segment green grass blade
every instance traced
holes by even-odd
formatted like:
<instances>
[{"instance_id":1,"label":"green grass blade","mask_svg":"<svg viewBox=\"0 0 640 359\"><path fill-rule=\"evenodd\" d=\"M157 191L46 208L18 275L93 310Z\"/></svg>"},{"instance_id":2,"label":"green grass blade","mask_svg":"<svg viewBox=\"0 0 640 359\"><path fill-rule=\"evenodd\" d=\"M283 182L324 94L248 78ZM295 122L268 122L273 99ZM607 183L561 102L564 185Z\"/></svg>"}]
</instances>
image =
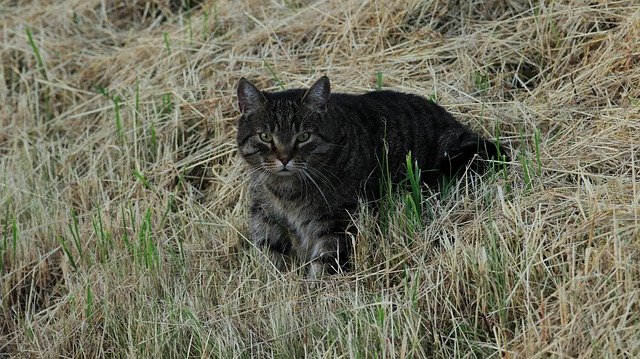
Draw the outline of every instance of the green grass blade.
<instances>
[{"instance_id":1,"label":"green grass blade","mask_svg":"<svg viewBox=\"0 0 640 359\"><path fill-rule=\"evenodd\" d=\"M273 79L277 84L280 88L282 90L286 89L285 88L283 81L281 80L271 65L264 59L262 59L263 65L266 66Z\"/></svg>"},{"instance_id":2,"label":"green grass blade","mask_svg":"<svg viewBox=\"0 0 640 359\"><path fill-rule=\"evenodd\" d=\"M168 55L171 55L172 53L170 44L168 36L169 35L165 32L162 33L163 37L163 41L165 46L165 48L167 51Z\"/></svg>"},{"instance_id":3,"label":"green grass blade","mask_svg":"<svg viewBox=\"0 0 640 359\"><path fill-rule=\"evenodd\" d=\"M58 241L60 244L71 265L76 272L78 270L75 259L74 258L67 244L67 242L66 237L65 237L61 235L57 237Z\"/></svg>"},{"instance_id":4,"label":"green grass blade","mask_svg":"<svg viewBox=\"0 0 640 359\"><path fill-rule=\"evenodd\" d=\"M44 62L41 55L40 51L33 38L31 30L28 28L26 28L25 31L30 45L35 56L39 71L44 78L48 80L47 72L45 68Z\"/></svg>"},{"instance_id":5,"label":"green grass blade","mask_svg":"<svg viewBox=\"0 0 640 359\"><path fill-rule=\"evenodd\" d=\"M81 260L82 260L83 256L83 252L80 237L78 225L78 219L76 210L72 207L71 212L72 221L70 225L69 223L69 228L71 233L74 244Z\"/></svg>"}]
</instances>

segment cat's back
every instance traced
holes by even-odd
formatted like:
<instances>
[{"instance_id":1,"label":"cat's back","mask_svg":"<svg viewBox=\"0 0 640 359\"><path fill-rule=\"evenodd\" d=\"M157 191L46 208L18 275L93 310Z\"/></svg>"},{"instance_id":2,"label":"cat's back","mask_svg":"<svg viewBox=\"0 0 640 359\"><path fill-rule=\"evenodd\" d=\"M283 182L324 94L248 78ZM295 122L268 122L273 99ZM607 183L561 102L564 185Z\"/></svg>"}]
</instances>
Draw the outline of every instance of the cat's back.
<instances>
[{"instance_id":1,"label":"cat's back","mask_svg":"<svg viewBox=\"0 0 640 359\"><path fill-rule=\"evenodd\" d=\"M356 95L338 93L332 95L331 102L338 115L344 118L348 118L349 122L355 122L370 129L375 137L386 136L396 137L399 142L408 141L413 144L413 136L423 137L427 134L437 133L447 127L456 127L460 125L446 110L432 101L418 95L386 90L378 90ZM431 140L431 136L427 136Z\"/></svg>"},{"instance_id":2,"label":"cat's back","mask_svg":"<svg viewBox=\"0 0 640 359\"><path fill-rule=\"evenodd\" d=\"M417 95L387 90L381 90L379 91L373 91L360 94L336 93L332 94L330 102L335 106L348 108L353 107L366 110L379 111L383 111L396 108L404 108L407 106L412 106L422 107L429 106L430 101Z\"/></svg>"},{"instance_id":3,"label":"cat's back","mask_svg":"<svg viewBox=\"0 0 640 359\"><path fill-rule=\"evenodd\" d=\"M332 101L335 106L342 108L353 108L367 115L377 114L386 118L398 118L412 121L426 118L434 120L441 119L448 122L454 118L443 108L434 102L419 95L401 92L386 90L380 90L378 91L373 91L362 94L348 94L340 93L332 94Z\"/></svg>"},{"instance_id":4,"label":"cat's back","mask_svg":"<svg viewBox=\"0 0 640 359\"><path fill-rule=\"evenodd\" d=\"M366 149L372 150L379 156L387 156L394 181L402 177L402 165L405 161L407 153L411 152L418 163L419 167L424 170L434 170L439 168L439 149L443 144L451 139L455 142L465 137L470 142L476 143L477 138L442 107L432 101L418 95L392 91L373 91L359 95L337 94L333 100L336 107L341 115L341 122L347 124L346 128L353 128L357 138L368 141L369 146L356 152L362 157L366 157ZM386 145L388 153L383 154L381 149Z\"/></svg>"}]
</instances>

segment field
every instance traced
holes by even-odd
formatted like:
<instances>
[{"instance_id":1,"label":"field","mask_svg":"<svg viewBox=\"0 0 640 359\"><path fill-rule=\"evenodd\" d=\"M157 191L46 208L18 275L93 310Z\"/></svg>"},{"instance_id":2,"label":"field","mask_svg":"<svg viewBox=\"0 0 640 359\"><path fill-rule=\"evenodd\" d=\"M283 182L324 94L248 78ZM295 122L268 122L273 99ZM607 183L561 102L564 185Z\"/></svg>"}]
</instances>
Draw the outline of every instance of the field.
<instances>
[{"instance_id":1,"label":"field","mask_svg":"<svg viewBox=\"0 0 640 359\"><path fill-rule=\"evenodd\" d=\"M636 0L606 1L454 1L156 0L0 1L0 357L108 357L177 358L195 357L452 358L640 358L640 5ZM279 272L247 240L246 173L235 147L236 83L243 76L265 89L305 87L326 73L335 91L360 93L381 88L420 94L444 106L462 122L487 137L500 140L510 148L511 162L481 177L467 177L438 189L391 193L388 206L375 217L364 207L354 222L358 229L353 272L320 280L306 279L302 270Z\"/></svg>"}]
</instances>

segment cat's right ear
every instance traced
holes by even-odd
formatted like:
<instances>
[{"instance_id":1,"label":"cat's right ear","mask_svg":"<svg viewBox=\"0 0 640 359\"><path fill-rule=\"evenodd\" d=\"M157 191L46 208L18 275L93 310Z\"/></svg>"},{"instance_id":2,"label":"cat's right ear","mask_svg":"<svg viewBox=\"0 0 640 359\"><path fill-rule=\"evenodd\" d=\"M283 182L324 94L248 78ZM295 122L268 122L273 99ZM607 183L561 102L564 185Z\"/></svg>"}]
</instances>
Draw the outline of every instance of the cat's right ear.
<instances>
[{"instance_id":1,"label":"cat's right ear","mask_svg":"<svg viewBox=\"0 0 640 359\"><path fill-rule=\"evenodd\" d=\"M238 105L240 110L243 114L250 114L255 112L261 108L266 102L266 99L261 91L256 88L252 83L244 78L241 78L237 88Z\"/></svg>"},{"instance_id":2,"label":"cat's right ear","mask_svg":"<svg viewBox=\"0 0 640 359\"><path fill-rule=\"evenodd\" d=\"M307 91L304 95L302 100L304 104L313 110L322 113L326 111L328 102L330 97L330 81L327 76L323 76L312 85Z\"/></svg>"}]
</instances>

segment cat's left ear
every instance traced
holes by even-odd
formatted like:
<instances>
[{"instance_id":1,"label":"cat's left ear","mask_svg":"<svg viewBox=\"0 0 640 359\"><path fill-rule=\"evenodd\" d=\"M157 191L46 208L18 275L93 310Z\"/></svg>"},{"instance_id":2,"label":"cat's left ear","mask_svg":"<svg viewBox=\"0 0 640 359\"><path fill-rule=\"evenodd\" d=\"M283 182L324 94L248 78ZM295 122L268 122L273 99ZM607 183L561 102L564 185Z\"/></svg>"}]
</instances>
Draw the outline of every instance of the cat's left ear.
<instances>
[{"instance_id":1,"label":"cat's left ear","mask_svg":"<svg viewBox=\"0 0 640 359\"><path fill-rule=\"evenodd\" d=\"M242 78L239 83L237 89L237 93L238 103L240 110L243 114L247 114L255 112L263 106L267 101L262 92L255 87L252 83L244 78Z\"/></svg>"},{"instance_id":2,"label":"cat's left ear","mask_svg":"<svg viewBox=\"0 0 640 359\"><path fill-rule=\"evenodd\" d=\"M312 85L307 91L303 97L302 102L311 109L315 111L320 113L324 113L327 109L327 105L330 95L330 82L328 76L323 76Z\"/></svg>"}]
</instances>

